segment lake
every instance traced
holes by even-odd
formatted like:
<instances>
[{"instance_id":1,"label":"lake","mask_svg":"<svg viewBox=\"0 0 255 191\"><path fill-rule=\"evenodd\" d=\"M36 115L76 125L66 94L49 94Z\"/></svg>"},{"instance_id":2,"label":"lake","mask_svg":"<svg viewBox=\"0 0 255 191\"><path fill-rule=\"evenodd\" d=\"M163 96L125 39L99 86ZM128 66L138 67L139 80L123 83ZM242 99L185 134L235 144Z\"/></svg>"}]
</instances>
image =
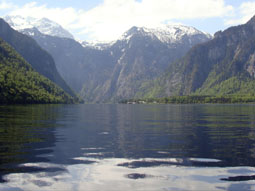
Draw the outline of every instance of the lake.
<instances>
[{"instance_id":1,"label":"lake","mask_svg":"<svg viewBox=\"0 0 255 191\"><path fill-rule=\"evenodd\" d=\"M228 190L232 191L255 190L255 105L155 105L89 105L40 105L18 106L0 106L0 190L9 191L31 190L44 191L58 190L62 191L105 190L157 190L170 191L193 190Z\"/></svg>"}]
</instances>

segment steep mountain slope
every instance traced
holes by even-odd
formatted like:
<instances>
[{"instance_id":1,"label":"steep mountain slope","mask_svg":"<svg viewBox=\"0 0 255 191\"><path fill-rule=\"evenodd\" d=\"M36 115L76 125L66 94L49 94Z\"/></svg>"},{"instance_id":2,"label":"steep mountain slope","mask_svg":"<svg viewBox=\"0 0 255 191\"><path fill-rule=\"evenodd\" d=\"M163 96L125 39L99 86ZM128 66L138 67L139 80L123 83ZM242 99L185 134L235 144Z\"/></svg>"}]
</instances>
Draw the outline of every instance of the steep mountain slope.
<instances>
[{"instance_id":1,"label":"steep mountain slope","mask_svg":"<svg viewBox=\"0 0 255 191\"><path fill-rule=\"evenodd\" d=\"M112 45L109 49L114 58L116 63L111 78L105 82L105 83L102 87L103 90L100 98L107 102L108 100L115 101L134 97L137 93L141 85L146 81L154 79L164 72L165 69L173 62L185 54L190 48L198 43L204 42L210 39L208 35L198 31L191 27L177 26L167 26L166 29L152 29L133 27L122 36L122 38Z\"/></svg>"},{"instance_id":2,"label":"steep mountain slope","mask_svg":"<svg viewBox=\"0 0 255 191\"><path fill-rule=\"evenodd\" d=\"M75 94L65 82L59 74L56 68L55 63L52 57L37 44L35 40L28 36L20 33L14 30L2 19L0 19L0 37L12 46L30 65L38 72L49 79L54 82L66 91L66 92L75 97Z\"/></svg>"},{"instance_id":3,"label":"steep mountain slope","mask_svg":"<svg viewBox=\"0 0 255 191\"><path fill-rule=\"evenodd\" d=\"M206 95L225 94L254 94L255 92L255 46L255 16L250 21L243 25L232 27L224 31L216 33L214 39L206 43L197 46L191 49L181 60L170 67L166 73L152 84L148 84L144 85L144 89L149 88L143 96L150 96L154 97L176 95L187 95L193 93Z\"/></svg>"},{"instance_id":4,"label":"steep mountain slope","mask_svg":"<svg viewBox=\"0 0 255 191\"><path fill-rule=\"evenodd\" d=\"M23 30L23 33L28 35L33 34L32 36L38 43L41 47L49 52L53 57L56 63L57 69L69 85L78 93L80 92L84 85L89 86L93 89L99 85L97 84L103 83L109 78L115 64L109 50L104 50L93 47L84 47L76 41L71 39L55 37L42 34L35 28ZM90 95L90 92L86 92L85 91L86 95Z\"/></svg>"},{"instance_id":5,"label":"steep mountain slope","mask_svg":"<svg viewBox=\"0 0 255 191\"><path fill-rule=\"evenodd\" d=\"M73 103L76 101L71 96L66 93L60 88L48 79L36 72L16 51L0 38L0 104L13 104L20 103L24 104L31 103Z\"/></svg>"},{"instance_id":6,"label":"steep mountain slope","mask_svg":"<svg viewBox=\"0 0 255 191\"><path fill-rule=\"evenodd\" d=\"M7 16L3 18L10 26L16 30L21 31L25 29L32 28L36 28L42 33L48 35L60 37L65 38L69 38L73 39L73 35L66 30L60 25L46 18L38 19L30 17L25 18L21 16Z\"/></svg>"},{"instance_id":7,"label":"steep mountain slope","mask_svg":"<svg viewBox=\"0 0 255 191\"><path fill-rule=\"evenodd\" d=\"M42 34L35 28L22 30L24 34L30 35L46 50L54 57L58 70L70 86L84 98L88 102L104 102L115 101L120 99L133 97L137 92L142 83L157 77L168 67L170 63L184 55L193 45L207 41L211 38L207 34L200 32L191 27L175 26L172 27L168 26L167 29L150 29L134 27L128 31L118 40L110 44L98 45L93 46L86 44L82 46L77 42L71 39L60 38Z\"/></svg>"}]
</instances>

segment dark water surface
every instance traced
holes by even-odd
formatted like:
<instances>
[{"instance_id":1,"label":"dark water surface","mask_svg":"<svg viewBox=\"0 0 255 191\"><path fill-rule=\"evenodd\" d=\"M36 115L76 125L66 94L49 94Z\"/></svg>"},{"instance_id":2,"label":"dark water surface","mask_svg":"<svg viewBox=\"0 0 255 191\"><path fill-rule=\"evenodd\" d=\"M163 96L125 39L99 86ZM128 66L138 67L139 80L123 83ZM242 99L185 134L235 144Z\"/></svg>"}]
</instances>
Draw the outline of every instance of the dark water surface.
<instances>
[{"instance_id":1,"label":"dark water surface","mask_svg":"<svg viewBox=\"0 0 255 191\"><path fill-rule=\"evenodd\" d=\"M76 191L91 190L168 190L174 191L187 190L237 190L255 190L255 105L33 105L31 106L0 106L0 190L40 190L44 191L51 190L72 190Z\"/></svg>"}]
</instances>

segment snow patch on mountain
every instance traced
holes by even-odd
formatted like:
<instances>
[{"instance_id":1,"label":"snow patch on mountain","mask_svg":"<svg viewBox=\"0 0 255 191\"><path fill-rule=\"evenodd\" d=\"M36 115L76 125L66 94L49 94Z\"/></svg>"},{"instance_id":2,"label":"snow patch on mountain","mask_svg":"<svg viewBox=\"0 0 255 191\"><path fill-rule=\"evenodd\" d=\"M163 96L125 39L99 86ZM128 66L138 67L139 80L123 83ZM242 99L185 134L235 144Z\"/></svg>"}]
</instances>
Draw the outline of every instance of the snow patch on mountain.
<instances>
[{"instance_id":1,"label":"snow patch on mountain","mask_svg":"<svg viewBox=\"0 0 255 191\"><path fill-rule=\"evenodd\" d=\"M10 26L16 30L21 31L25 29L36 28L42 33L48 35L60 37L65 38L69 38L74 39L73 35L66 30L60 25L46 18L39 19L30 17L14 16L7 16L3 18L6 22L10 24Z\"/></svg>"},{"instance_id":2,"label":"snow patch on mountain","mask_svg":"<svg viewBox=\"0 0 255 191\"><path fill-rule=\"evenodd\" d=\"M194 44L193 40L196 39L193 37L199 38L202 42L213 38L210 34L202 32L193 27L186 26L180 25L162 25L161 27L155 28L137 27L135 26L130 29L123 34L120 38L115 41L109 42L87 42L85 41L81 42L82 46L100 50L103 50L109 47L110 47L118 41L125 41L126 43L130 43L129 42L133 36L138 35L144 37L148 37L152 39L157 39L161 41L161 42L165 44L172 45L179 43L183 43L183 41L189 42L189 44Z\"/></svg>"},{"instance_id":3,"label":"snow patch on mountain","mask_svg":"<svg viewBox=\"0 0 255 191\"><path fill-rule=\"evenodd\" d=\"M133 37L131 36L139 34L144 36L148 36L152 38L156 38L162 42L165 43L171 44L180 42L183 38L187 37L191 37L197 35L201 35L205 36L209 39L213 38L210 34L202 32L193 27L186 26L180 25L163 25L163 26L156 28L137 27L133 27L125 33L122 36L119 40L124 40L128 41Z\"/></svg>"},{"instance_id":4,"label":"snow patch on mountain","mask_svg":"<svg viewBox=\"0 0 255 191\"><path fill-rule=\"evenodd\" d=\"M99 50L103 50L108 48L112 46L115 42L116 41L106 42L93 41L95 42L92 41L92 42L83 41L79 43L81 44L81 45L86 48L90 48Z\"/></svg>"}]
</instances>

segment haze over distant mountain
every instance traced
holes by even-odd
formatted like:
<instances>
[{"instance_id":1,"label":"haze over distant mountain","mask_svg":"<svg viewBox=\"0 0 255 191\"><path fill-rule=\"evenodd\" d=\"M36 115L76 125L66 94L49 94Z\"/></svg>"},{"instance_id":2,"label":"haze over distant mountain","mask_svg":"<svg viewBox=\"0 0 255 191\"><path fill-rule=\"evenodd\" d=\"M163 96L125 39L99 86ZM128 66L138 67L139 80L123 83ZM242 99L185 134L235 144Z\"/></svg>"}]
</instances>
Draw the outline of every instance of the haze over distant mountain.
<instances>
[{"instance_id":1,"label":"haze over distant mountain","mask_svg":"<svg viewBox=\"0 0 255 191\"><path fill-rule=\"evenodd\" d=\"M194 47L179 61L169 67L166 73L156 80L151 83L146 84L140 91L143 92L142 96L149 97L158 97L176 95L188 95L193 93L205 95L215 95L238 94L255 94L255 16L250 21L243 25L232 27L222 32L220 31L216 33L214 39L208 42Z\"/></svg>"},{"instance_id":2,"label":"haze over distant mountain","mask_svg":"<svg viewBox=\"0 0 255 191\"><path fill-rule=\"evenodd\" d=\"M8 16L4 17L4 20L9 23L10 26L16 30L22 32L22 30L30 28L36 28L42 33L48 35L66 38L74 38L73 35L66 30L60 25L46 18L38 19L30 17L25 18L21 16Z\"/></svg>"},{"instance_id":3,"label":"haze over distant mountain","mask_svg":"<svg viewBox=\"0 0 255 191\"><path fill-rule=\"evenodd\" d=\"M103 102L116 101L122 99L131 98L136 95L141 85L146 82L160 76L171 63L180 58L192 47L197 44L205 42L211 39L211 36L192 27L180 26L172 26L168 25L160 28L151 29L140 27L133 27L125 33L117 40L108 44L95 44L85 43L81 44L74 40L43 34L36 28L23 29L22 32L34 38L42 48L48 51L53 57L56 63L57 69L69 85L77 92L88 102Z\"/></svg>"}]
</instances>

